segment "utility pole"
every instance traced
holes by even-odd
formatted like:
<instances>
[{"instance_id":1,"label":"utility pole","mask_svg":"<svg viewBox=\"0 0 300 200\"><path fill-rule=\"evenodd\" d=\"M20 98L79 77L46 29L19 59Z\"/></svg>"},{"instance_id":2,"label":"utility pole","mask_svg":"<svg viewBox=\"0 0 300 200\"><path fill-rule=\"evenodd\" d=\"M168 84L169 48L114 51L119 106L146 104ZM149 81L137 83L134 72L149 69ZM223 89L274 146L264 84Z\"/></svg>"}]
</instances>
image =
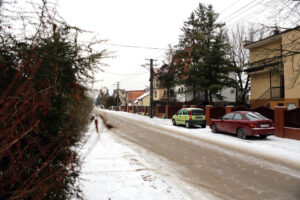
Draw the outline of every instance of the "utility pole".
<instances>
[{"instance_id":1,"label":"utility pole","mask_svg":"<svg viewBox=\"0 0 300 200\"><path fill-rule=\"evenodd\" d=\"M154 74L153 67L153 61L157 61L153 59L146 59L150 61L150 112L149 114L150 118L153 118L153 78Z\"/></svg>"},{"instance_id":2,"label":"utility pole","mask_svg":"<svg viewBox=\"0 0 300 200\"><path fill-rule=\"evenodd\" d=\"M153 118L153 59L150 59L150 118Z\"/></svg>"},{"instance_id":3,"label":"utility pole","mask_svg":"<svg viewBox=\"0 0 300 200\"><path fill-rule=\"evenodd\" d=\"M117 99L117 106L119 106L119 90L120 82L115 83L117 84L117 97L116 95Z\"/></svg>"}]
</instances>

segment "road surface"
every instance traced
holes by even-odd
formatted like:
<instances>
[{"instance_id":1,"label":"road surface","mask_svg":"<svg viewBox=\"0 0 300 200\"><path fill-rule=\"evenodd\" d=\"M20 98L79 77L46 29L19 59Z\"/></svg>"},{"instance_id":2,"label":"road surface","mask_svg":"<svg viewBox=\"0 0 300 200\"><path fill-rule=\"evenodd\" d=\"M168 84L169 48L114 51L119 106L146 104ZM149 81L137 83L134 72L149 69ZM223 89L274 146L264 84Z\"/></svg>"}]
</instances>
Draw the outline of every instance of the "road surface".
<instances>
[{"instance_id":1,"label":"road surface","mask_svg":"<svg viewBox=\"0 0 300 200\"><path fill-rule=\"evenodd\" d=\"M204 191L211 194L218 199L231 200L235 199L260 200L264 200L268 199L273 200L300 200L300 166L288 166L283 163L267 160L243 153L242 149L238 152L218 146L204 142L199 139L192 138L163 130L156 126L147 125L116 115L105 113L105 117L108 123L114 127L112 132L117 136L153 153L162 159L157 164L160 171L169 176L176 177L184 189L187 184L199 191ZM192 199L197 199L197 193L191 192ZM146 152L143 156L147 156Z\"/></svg>"}]
</instances>

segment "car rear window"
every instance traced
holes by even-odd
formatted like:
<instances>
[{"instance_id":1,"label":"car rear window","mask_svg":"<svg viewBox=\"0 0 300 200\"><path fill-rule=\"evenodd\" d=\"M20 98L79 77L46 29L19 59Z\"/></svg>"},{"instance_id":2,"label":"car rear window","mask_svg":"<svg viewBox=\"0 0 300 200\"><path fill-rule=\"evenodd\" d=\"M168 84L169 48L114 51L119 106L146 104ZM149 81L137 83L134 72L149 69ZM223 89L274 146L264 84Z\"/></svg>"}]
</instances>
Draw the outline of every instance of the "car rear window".
<instances>
[{"instance_id":1,"label":"car rear window","mask_svg":"<svg viewBox=\"0 0 300 200\"><path fill-rule=\"evenodd\" d=\"M247 120L266 120L269 119L259 113L255 112L248 112L250 113L246 113L245 116Z\"/></svg>"},{"instance_id":2,"label":"car rear window","mask_svg":"<svg viewBox=\"0 0 300 200\"><path fill-rule=\"evenodd\" d=\"M192 115L203 115L204 113L204 111L202 110L190 110L192 111Z\"/></svg>"}]
</instances>

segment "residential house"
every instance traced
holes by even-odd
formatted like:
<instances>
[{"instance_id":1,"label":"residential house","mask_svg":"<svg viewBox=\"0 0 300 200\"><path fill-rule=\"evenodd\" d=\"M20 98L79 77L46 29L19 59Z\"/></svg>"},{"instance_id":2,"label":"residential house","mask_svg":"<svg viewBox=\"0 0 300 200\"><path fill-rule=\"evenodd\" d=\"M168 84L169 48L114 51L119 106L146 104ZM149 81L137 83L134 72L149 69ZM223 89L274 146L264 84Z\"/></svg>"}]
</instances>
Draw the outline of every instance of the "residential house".
<instances>
[{"instance_id":1,"label":"residential house","mask_svg":"<svg viewBox=\"0 0 300 200\"><path fill-rule=\"evenodd\" d=\"M153 71L154 71L153 82L153 101L156 102L166 102L167 100L167 89L163 87L162 86L160 82L159 77L160 68L154 68ZM170 100L173 101L174 99L172 94L174 93L171 91L171 96ZM174 89L170 89L172 90Z\"/></svg>"},{"instance_id":2,"label":"residential house","mask_svg":"<svg viewBox=\"0 0 300 200\"><path fill-rule=\"evenodd\" d=\"M115 89L113 92L113 97L116 98L117 104L119 106L125 106L126 104L126 91L123 89Z\"/></svg>"},{"instance_id":3,"label":"residential house","mask_svg":"<svg viewBox=\"0 0 300 200\"><path fill-rule=\"evenodd\" d=\"M250 101L251 107L267 106L273 108L278 105L283 106L287 106L288 109L300 107L300 28L299 26L293 29L289 29L282 32L275 31L274 34L266 38L254 42L244 41L244 48L249 49L250 53L250 67L245 71L251 76L251 97Z\"/></svg>"},{"instance_id":4,"label":"residential house","mask_svg":"<svg viewBox=\"0 0 300 200\"><path fill-rule=\"evenodd\" d=\"M140 106L150 106L150 92L148 92L150 91L146 92L140 96L136 98L135 102L134 103L135 105Z\"/></svg>"},{"instance_id":5,"label":"residential house","mask_svg":"<svg viewBox=\"0 0 300 200\"><path fill-rule=\"evenodd\" d=\"M126 91L127 96L126 99L127 105L134 105L134 103L136 99L137 98L146 92L144 91L146 90L134 90L130 91Z\"/></svg>"},{"instance_id":6,"label":"residential house","mask_svg":"<svg viewBox=\"0 0 300 200\"><path fill-rule=\"evenodd\" d=\"M236 102L236 97L237 99L236 92L236 88L230 87L226 87L222 89L219 92L220 95L223 96L223 100L219 100L215 98L213 98L214 103L215 102L219 102L234 103ZM227 75L234 80L236 80L236 74L235 72L231 72Z\"/></svg>"}]
</instances>

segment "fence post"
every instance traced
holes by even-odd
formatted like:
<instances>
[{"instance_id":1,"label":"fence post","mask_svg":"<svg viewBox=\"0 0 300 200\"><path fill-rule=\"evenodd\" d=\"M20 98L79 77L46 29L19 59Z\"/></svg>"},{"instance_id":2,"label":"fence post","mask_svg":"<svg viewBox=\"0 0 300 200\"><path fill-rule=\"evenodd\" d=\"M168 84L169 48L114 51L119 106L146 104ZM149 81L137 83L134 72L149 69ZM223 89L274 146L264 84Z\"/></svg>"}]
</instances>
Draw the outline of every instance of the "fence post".
<instances>
[{"instance_id":1,"label":"fence post","mask_svg":"<svg viewBox=\"0 0 300 200\"><path fill-rule=\"evenodd\" d=\"M206 123L209 127L210 126L211 116L210 118L211 114L212 105L206 105L205 110L205 115Z\"/></svg>"},{"instance_id":2,"label":"fence post","mask_svg":"<svg viewBox=\"0 0 300 200\"><path fill-rule=\"evenodd\" d=\"M156 117L159 117L159 106L157 104L155 108L156 112L155 115L156 113Z\"/></svg>"},{"instance_id":3,"label":"fence post","mask_svg":"<svg viewBox=\"0 0 300 200\"><path fill-rule=\"evenodd\" d=\"M230 113L231 111L232 113L232 108L233 110L234 106L226 106L226 114Z\"/></svg>"},{"instance_id":4,"label":"fence post","mask_svg":"<svg viewBox=\"0 0 300 200\"><path fill-rule=\"evenodd\" d=\"M165 108L166 119L169 119L169 105L166 105Z\"/></svg>"},{"instance_id":5,"label":"fence post","mask_svg":"<svg viewBox=\"0 0 300 200\"><path fill-rule=\"evenodd\" d=\"M279 137L284 137L284 112L286 111L286 107L284 106L275 106L274 113L274 121L275 131L275 135Z\"/></svg>"}]
</instances>

